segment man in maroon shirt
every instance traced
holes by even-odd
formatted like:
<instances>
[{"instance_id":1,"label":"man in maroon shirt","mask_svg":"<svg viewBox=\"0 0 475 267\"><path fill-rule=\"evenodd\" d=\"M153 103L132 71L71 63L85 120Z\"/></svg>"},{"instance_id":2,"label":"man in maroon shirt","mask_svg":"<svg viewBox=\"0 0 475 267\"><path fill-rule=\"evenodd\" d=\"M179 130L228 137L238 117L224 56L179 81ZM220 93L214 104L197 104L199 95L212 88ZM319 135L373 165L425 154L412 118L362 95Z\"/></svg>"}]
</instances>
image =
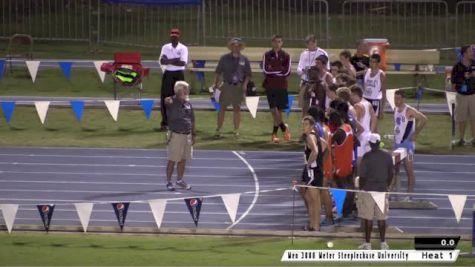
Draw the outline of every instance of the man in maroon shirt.
<instances>
[{"instance_id":1,"label":"man in maroon shirt","mask_svg":"<svg viewBox=\"0 0 475 267\"><path fill-rule=\"evenodd\" d=\"M282 36L278 35L274 35L272 38L272 49L264 54L262 62L262 67L265 77L263 85L266 91L267 98L273 119L273 125L272 142L277 144L280 140L277 134L279 127L283 133L283 137L285 141L289 141L291 137L290 131L288 125L283 122L282 111L288 107L288 78L290 74L291 62L289 54L282 50L283 40Z\"/></svg>"}]
</instances>

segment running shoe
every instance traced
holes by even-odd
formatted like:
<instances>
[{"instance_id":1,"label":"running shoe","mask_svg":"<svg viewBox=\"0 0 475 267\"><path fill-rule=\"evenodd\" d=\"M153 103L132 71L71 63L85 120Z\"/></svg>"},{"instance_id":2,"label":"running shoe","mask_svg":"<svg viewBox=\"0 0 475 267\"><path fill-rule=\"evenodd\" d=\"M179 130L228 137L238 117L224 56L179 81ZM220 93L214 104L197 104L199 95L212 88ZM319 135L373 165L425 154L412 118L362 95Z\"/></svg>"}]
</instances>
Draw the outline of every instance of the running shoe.
<instances>
[{"instance_id":1,"label":"running shoe","mask_svg":"<svg viewBox=\"0 0 475 267\"><path fill-rule=\"evenodd\" d=\"M222 136L222 134L220 130L218 129L217 129L214 136L216 138L221 138Z\"/></svg>"},{"instance_id":2,"label":"running shoe","mask_svg":"<svg viewBox=\"0 0 475 267\"><path fill-rule=\"evenodd\" d=\"M380 247L381 250L389 250L389 244L388 246L387 242L381 242Z\"/></svg>"},{"instance_id":3,"label":"running shoe","mask_svg":"<svg viewBox=\"0 0 475 267\"><path fill-rule=\"evenodd\" d=\"M236 137L234 138L239 138L240 136L240 135L238 130L234 130L233 133L233 135Z\"/></svg>"},{"instance_id":4,"label":"running shoe","mask_svg":"<svg viewBox=\"0 0 475 267\"><path fill-rule=\"evenodd\" d=\"M173 184L174 183L168 182L166 186L168 191L175 191L175 188Z\"/></svg>"},{"instance_id":5,"label":"running shoe","mask_svg":"<svg viewBox=\"0 0 475 267\"><path fill-rule=\"evenodd\" d=\"M285 141L290 141L291 139L291 134L288 124L285 124L286 129L283 136Z\"/></svg>"},{"instance_id":6,"label":"running shoe","mask_svg":"<svg viewBox=\"0 0 475 267\"><path fill-rule=\"evenodd\" d=\"M371 243L364 242L364 243L359 246L358 245L358 249L363 250L371 250Z\"/></svg>"},{"instance_id":7,"label":"running shoe","mask_svg":"<svg viewBox=\"0 0 475 267\"><path fill-rule=\"evenodd\" d=\"M273 143L279 143L280 141L279 137L275 134L272 134L272 139L271 139Z\"/></svg>"},{"instance_id":8,"label":"running shoe","mask_svg":"<svg viewBox=\"0 0 475 267\"><path fill-rule=\"evenodd\" d=\"M190 190L191 189L191 185L187 184L184 180L177 180L175 184L176 186L186 190Z\"/></svg>"}]
</instances>

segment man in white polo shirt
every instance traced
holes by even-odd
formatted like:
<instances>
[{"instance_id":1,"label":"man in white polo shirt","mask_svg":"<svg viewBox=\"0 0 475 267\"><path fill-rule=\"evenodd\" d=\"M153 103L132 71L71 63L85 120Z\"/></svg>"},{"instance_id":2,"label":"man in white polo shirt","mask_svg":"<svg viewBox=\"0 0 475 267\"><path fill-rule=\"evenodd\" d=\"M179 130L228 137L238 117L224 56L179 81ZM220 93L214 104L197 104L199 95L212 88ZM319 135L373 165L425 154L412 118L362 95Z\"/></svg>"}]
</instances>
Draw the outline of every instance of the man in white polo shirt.
<instances>
[{"instance_id":1,"label":"man in white polo shirt","mask_svg":"<svg viewBox=\"0 0 475 267\"><path fill-rule=\"evenodd\" d=\"M184 80L184 71L188 62L188 49L186 46L179 42L181 34L179 29L175 28L170 30L170 43L163 45L159 59L163 74L162 78L161 93L161 115L162 113L161 130L168 130L168 124L166 107L163 103L165 98L174 95L174 88L175 82Z\"/></svg>"},{"instance_id":2,"label":"man in white polo shirt","mask_svg":"<svg viewBox=\"0 0 475 267\"><path fill-rule=\"evenodd\" d=\"M316 58L322 55L326 56L328 58L328 53L324 50L318 47L317 42L316 36L312 34L305 37L305 43L307 48L301 53L297 69L297 72L301 79L300 85L299 98L299 105L302 109L302 117L306 116L310 103L310 95L309 91L312 87L312 83L315 81L310 81L308 73L309 69L316 64L315 61ZM330 62L328 61L326 65L327 70L330 70Z\"/></svg>"}]
</instances>

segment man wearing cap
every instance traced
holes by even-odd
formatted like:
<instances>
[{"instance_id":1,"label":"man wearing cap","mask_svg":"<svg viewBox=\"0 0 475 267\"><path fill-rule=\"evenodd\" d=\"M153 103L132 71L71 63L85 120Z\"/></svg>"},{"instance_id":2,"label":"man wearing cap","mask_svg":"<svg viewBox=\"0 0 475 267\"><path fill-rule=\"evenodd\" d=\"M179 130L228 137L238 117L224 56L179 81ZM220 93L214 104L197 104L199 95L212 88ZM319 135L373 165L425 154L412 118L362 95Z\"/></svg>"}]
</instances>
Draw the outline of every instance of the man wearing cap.
<instances>
[{"instance_id":1,"label":"man wearing cap","mask_svg":"<svg viewBox=\"0 0 475 267\"><path fill-rule=\"evenodd\" d=\"M174 96L174 88L175 82L184 80L184 71L188 62L188 49L186 46L179 42L181 34L179 29L174 28L170 30L170 43L163 45L159 59L162 71L163 72L161 90L161 113L162 117L161 126L162 130L168 130L168 123L166 105L163 105L165 97Z\"/></svg>"},{"instance_id":2,"label":"man wearing cap","mask_svg":"<svg viewBox=\"0 0 475 267\"><path fill-rule=\"evenodd\" d=\"M359 167L359 182L360 190L369 192L359 192L357 204L358 212L358 216L362 219L365 233L365 242L359 246L359 249L371 250L371 234L373 226L373 218L378 219L378 227L380 235L381 249L385 250L390 249L385 239L386 223L388 215L388 202L387 197L384 199L385 203L379 203L384 205L384 210L382 210L373 198L369 191L376 192L388 192L392 184L394 172L392 157L390 153L384 150L380 149L380 145L381 139L379 134L371 133L368 137L368 143L370 144L371 150L364 155Z\"/></svg>"},{"instance_id":3,"label":"man wearing cap","mask_svg":"<svg viewBox=\"0 0 475 267\"><path fill-rule=\"evenodd\" d=\"M217 126L215 137L221 137L221 131L224 121L226 108L231 104L233 107L233 117L234 129L233 133L237 138L239 136L240 118L240 106L246 95L247 85L251 76L251 69L249 59L240 53L244 47L244 44L240 38L234 37L228 43L228 47L231 52L226 54L221 57L216 68L216 74L213 87L221 91L219 99L220 109L218 113Z\"/></svg>"},{"instance_id":4,"label":"man wearing cap","mask_svg":"<svg viewBox=\"0 0 475 267\"><path fill-rule=\"evenodd\" d=\"M302 117L306 116L310 103L310 92L313 87L315 81L311 81L309 75L309 71L316 63L315 59L320 56L324 55L328 59L328 53L324 50L318 47L317 42L316 36L312 34L305 37L305 42L307 49L302 52L300 56L297 69L297 73L301 78L299 96L299 105L302 109ZM330 68L330 64L328 60L325 67L329 72Z\"/></svg>"}]
</instances>

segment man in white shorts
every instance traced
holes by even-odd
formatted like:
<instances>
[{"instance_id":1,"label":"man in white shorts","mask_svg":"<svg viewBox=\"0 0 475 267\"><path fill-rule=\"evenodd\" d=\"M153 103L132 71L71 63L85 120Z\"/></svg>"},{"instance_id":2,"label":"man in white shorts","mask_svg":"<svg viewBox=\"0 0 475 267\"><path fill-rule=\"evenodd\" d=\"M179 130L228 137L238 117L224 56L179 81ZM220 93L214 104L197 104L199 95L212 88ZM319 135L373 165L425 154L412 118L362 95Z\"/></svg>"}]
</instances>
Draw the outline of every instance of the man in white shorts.
<instances>
[{"instance_id":1,"label":"man in white shorts","mask_svg":"<svg viewBox=\"0 0 475 267\"><path fill-rule=\"evenodd\" d=\"M378 118L381 119L383 118L384 105L386 97L386 79L384 71L380 69L379 65L382 57L378 54L374 54L370 56L370 68L366 72L364 76L364 91L363 96L366 100L370 102Z\"/></svg>"},{"instance_id":2,"label":"man in white shorts","mask_svg":"<svg viewBox=\"0 0 475 267\"><path fill-rule=\"evenodd\" d=\"M192 160L192 146L195 142L196 133L195 126L195 118L193 109L189 100L189 84L183 81L177 81L174 86L174 90L175 96L165 98L165 103L168 114L168 124L169 128L167 142L168 161L166 170L167 180L167 188L170 192L175 190L175 185L183 189L190 190L191 186L184 181L183 176L184 176L186 161ZM177 180L174 186L172 179L175 163L177 163Z\"/></svg>"},{"instance_id":3,"label":"man in white shorts","mask_svg":"<svg viewBox=\"0 0 475 267\"><path fill-rule=\"evenodd\" d=\"M405 94L403 90L397 90L395 93L395 100L394 121L395 126L394 131L395 140L394 144L394 148L405 148L407 151L407 156L404 160L404 164L408 179L408 192L410 193L414 192L415 182L415 177L413 163L413 159L415 147L415 140L420 132L425 126L428 118L422 113L405 103ZM412 199L408 196L403 200L408 201Z\"/></svg>"}]
</instances>

